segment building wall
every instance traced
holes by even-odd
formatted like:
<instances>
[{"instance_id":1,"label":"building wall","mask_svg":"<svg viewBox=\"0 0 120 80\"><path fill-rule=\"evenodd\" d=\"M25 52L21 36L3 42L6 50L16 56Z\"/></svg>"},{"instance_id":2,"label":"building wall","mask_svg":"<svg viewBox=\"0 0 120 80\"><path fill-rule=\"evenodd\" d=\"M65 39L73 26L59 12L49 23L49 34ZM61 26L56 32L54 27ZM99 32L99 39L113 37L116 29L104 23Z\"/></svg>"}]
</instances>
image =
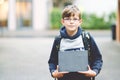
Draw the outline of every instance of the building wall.
<instances>
[{"instance_id":1,"label":"building wall","mask_svg":"<svg viewBox=\"0 0 120 80\"><path fill-rule=\"evenodd\" d=\"M37 0L33 0L33 29L36 30L43 30L47 28L47 23L46 25L47 20L48 16L47 18L47 0L41 0L43 1Z\"/></svg>"},{"instance_id":2,"label":"building wall","mask_svg":"<svg viewBox=\"0 0 120 80\"><path fill-rule=\"evenodd\" d=\"M47 25L48 19L48 15L47 11L48 9L47 8L49 7L47 3L49 1L47 0L41 0L43 1L37 0L32 0L32 29L35 30L43 30L47 28L49 26ZM9 5L8 14L8 29L9 31L13 31L17 30L16 27L17 27L16 24L17 23L16 20L16 0L9 0L8 5Z\"/></svg>"},{"instance_id":3,"label":"building wall","mask_svg":"<svg viewBox=\"0 0 120 80\"><path fill-rule=\"evenodd\" d=\"M116 39L119 43L120 41L120 0L118 0L118 12L117 21L116 34Z\"/></svg>"}]
</instances>

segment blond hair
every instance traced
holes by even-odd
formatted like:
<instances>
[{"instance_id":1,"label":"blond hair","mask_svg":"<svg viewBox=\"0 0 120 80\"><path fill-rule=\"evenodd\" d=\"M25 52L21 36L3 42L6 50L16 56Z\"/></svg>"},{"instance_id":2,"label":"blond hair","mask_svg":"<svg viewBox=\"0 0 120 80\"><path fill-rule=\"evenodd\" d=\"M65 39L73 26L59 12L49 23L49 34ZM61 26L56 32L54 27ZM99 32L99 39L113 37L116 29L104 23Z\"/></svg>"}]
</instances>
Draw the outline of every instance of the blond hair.
<instances>
[{"instance_id":1,"label":"blond hair","mask_svg":"<svg viewBox=\"0 0 120 80\"><path fill-rule=\"evenodd\" d=\"M75 16L77 13L79 17L81 20L81 14L79 8L75 5L69 5L65 7L62 13L62 18L64 19L66 17Z\"/></svg>"}]
</instances>

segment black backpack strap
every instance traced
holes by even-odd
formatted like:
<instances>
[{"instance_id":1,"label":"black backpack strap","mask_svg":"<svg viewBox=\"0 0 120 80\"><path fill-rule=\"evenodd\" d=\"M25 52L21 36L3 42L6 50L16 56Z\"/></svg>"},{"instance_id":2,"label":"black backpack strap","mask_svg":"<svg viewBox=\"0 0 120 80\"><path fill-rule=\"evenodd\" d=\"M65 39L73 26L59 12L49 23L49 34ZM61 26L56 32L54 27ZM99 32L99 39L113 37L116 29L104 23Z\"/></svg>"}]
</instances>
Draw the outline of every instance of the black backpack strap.
<instances>
[{"instance_id":1,"label":"black backpack strap","mask_svg":"<svg viewBox=\"0 0 120 80\"><path fill-rule=\"evenodd\" d=\"M82 33L83 42L85 49L86 50L90 51L90 36L89 32L87 32L83 30Z\"/></svg>"},{"instance_id":2,"label":"black backpack strap","mask_svg":"<svg viewBox=\"0 0 120 80\"><path fill-rule=\"evenodd\" d=\"M61 39L62 39L61 35L57 36L56 36L55 40L57 41L56 46L57 51L59 51Z\"/></svg>"},{"instance_id":3,"label":"black backpack strap","mask_svg":"<svg viewBox=\"0 0 120 80\"><path fill-rule=\"evenodd\" d=\"M86 51L87 49L88 51L88 55L89 63L91 61L90 50L90 34L88 32L84 31L82 31L82 35L83 43Z\"/></svg>"}]
</instances>

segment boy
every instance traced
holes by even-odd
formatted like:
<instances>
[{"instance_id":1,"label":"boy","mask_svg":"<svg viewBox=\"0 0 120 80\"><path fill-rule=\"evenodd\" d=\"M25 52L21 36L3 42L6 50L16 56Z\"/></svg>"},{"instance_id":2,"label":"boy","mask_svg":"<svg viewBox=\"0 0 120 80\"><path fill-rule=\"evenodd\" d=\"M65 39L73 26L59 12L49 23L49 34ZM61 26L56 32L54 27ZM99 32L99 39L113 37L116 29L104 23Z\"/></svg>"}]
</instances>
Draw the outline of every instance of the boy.
<instances>
[{"instance_id":1,"label":"boy","mask_svg":"<svg viewBox=\"0 0 120 80\"><path fill-rule=\"evenodd\" d=\"M101 55L97 46L93 38L90 35L90 54L91 60L89 61L88 70L89 71L79 72L80 71L76 72L59 72L58 69L59 68L58 63L58 51L62 51L77 50L85 50L85 45L83 44L82 36L81 38L82 34L82 30L80 26L80 25L82 22L81 15L79 9L78 10L77 6L73 5L70 5L66 6L64 10L63 10L61 22L63 25L63 26L60 31L61 41L60 38L55 38L53 45L53 46L50 57L48 63L49 63L49 67L52 77L57 78L59 80L91 80L93 76L94 77L100 72L102 65L103 61L102 60L102 55ZM59 50L57 49L58 43L58 42L60 39ZM82 43L80 43L81 41Z\"/></svg>"}]
</instances>

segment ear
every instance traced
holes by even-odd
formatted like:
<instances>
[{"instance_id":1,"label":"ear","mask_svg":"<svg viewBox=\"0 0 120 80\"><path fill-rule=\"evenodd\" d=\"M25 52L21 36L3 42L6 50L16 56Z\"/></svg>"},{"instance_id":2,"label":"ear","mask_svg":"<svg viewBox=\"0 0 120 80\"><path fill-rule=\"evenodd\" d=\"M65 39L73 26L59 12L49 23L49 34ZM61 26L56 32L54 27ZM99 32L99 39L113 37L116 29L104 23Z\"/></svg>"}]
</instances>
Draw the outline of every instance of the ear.
<instances>
[{"instance_id":1,"label":"ear","mask_svg":"<svg viewBox=\"0 0 120 80\"><path fill-rule=\"evenodd\" d=\"M62 19L61 18L61 23L64 24L64 20Z\"/></svg>"},{"instance_id":2,"label":"ear","mask_svg":"<svg viewBox=\"0 0 120 80\"><path fill-rule=\"evenodd\" d=\"M80 19L80 25L82 23L82 19Z\"/></svg>"},{"instance_id":3,"label":"ear","mask_svg":"<svg viewBox=\"0 0 120 80\"><path fill-rule=\"evenodd\" d=\"M79 22L80 26L82 23L82 19L80 19Z\"/></svg>"}]
</instances>

